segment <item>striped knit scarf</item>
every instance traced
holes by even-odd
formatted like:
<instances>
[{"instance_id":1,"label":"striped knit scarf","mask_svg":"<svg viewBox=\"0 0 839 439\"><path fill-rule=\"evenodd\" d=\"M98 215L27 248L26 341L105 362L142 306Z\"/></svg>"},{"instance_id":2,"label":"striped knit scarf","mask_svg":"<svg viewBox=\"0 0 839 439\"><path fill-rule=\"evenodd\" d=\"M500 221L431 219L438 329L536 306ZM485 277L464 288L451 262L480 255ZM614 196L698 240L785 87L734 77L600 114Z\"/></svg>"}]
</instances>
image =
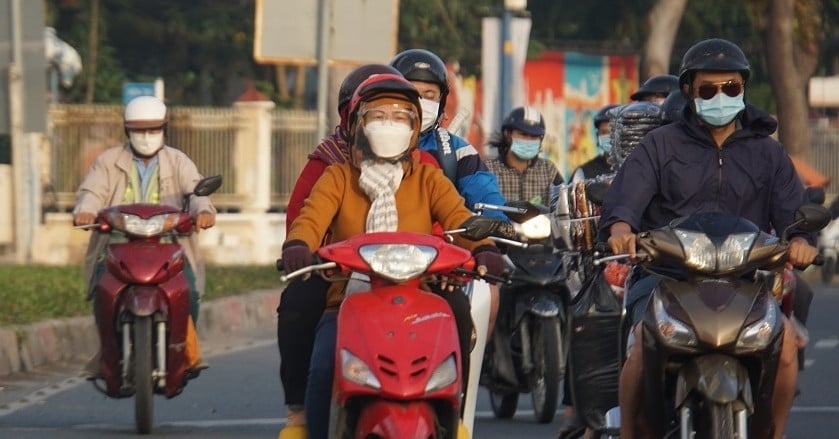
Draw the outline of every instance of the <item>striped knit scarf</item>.
<instances>
[{"instance_id":1,"label":"striped knit scarf","mask_svg":"<svg viewBox=\"0 0 839 439\"><path fill-rule=\"evenodd\" d=\"M359 180L360 186L372 203L367 215L365 231L369 232L397 231L398 217L396 206L395 193L401 183L404 171L401 162L394 163L380 162L372 160L365 160L360 163L361 174Z\"/></svg>"},{"instance_id":2,"label":"striped knit scarf","mask_svg":"<svg viewBox=\"0 0 839 439\"><path fill-rule=\"evenodd\" d=\"M332 135L323 139L313 152L309 154L308 158L322 161L327 164L344 163L346 162L349 155L349 146L337 131Z\"/></svg>"}]
</instances>

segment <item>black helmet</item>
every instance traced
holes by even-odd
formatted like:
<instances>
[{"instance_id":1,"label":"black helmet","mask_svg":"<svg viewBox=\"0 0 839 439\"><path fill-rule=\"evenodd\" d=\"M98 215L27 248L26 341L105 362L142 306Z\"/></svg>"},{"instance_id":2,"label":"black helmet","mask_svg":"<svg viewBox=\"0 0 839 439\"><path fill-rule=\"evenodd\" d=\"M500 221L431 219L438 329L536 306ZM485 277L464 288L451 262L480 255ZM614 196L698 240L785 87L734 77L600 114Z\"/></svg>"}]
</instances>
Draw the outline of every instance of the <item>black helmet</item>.
<instances>
[{"instance_id":1,"label":"black helmet","mask_svg":"<svg viewBox=\"0 0 839 439\"><path fill-rule=\"evenodd\" d=\"M615 108L621 106L618 104L608 104L600 109L595 115L593 119L593 124L595 129L598 129L599 124L603 122L608 122L611 118L612 115L608 112Z\"/></svg>"},{"instance_id":2,"label":"black helmet","mask_svg":"<svg viewBox=\"0 0 839 439\"><path fill-rule=\"evenodd\" d=\"M501 127L502 131L511 130L515 129L529 135L542 137L545 133L545 124L542 116L537 108L529 107L518 107L513 109L504 119Z\"/></svg>"},{"instance_id":3,"label":"black helmet","mask_svg":"<svg viewBox=\"0 0 839 439\"><path fill-rule=\"evenodd\" d=\"M660 95L667 96L671 91L679 89L679 77L672 75L658 75L647 79L637 91L630 96L631 100L640 101L650 95Z\"/></svg>"},{"instance_id":4,"label":"black helmet","mask_svg":"<svg viewBox=\"0 0 839 439\"><path fill-rule=\"evenodd\" d=\"M384 64L368 64L357 67L353 70L345 77L340 86L338 97L338 110L340 118L339 127L339 131L342 135L346 135L348 128L348 115L349 111L348 107L352 97L357 87L365 80L372 75L377 74L389 74L402 75L394 68Z\"/></svg>"},{"instance_id":5,"label":"black helmet","mask_svg":"<svg viewBox=\"0 0 839 439\"><path fill-rule=\"evenodd\" d=\"M750 71L749 62L741 49L733 43L723 39L715 38L702 41L694 45L687 50L682 59L679 75L679 86L691 83L693 73L699 70L722 71L737 71L741 73L744 83L749 79Z\"/></svg>"},{"instance_id":6,"label":"black helmet","mask_svg":"<svg viewBox=\"0 0 839 439\"><path fill-rule=\"evenodd\" d=\"M673 90L661 104L662 110L662 119L665 124L678 121L681 117L683 109L687 102L687 99L685 94L679 90Z\"/></svg>"},{"instance_id":7,"label":"black helmet","mask_svg":"<svg viewBox=\"0 0 839 439\"><path fill-rule=\"evenodd\" d=\"M427 50L421 49L409 49L399 53L391 60L389 64L401 73L404 77L410 81L421 81L435 84L440 87L441 95L439 111L438 116L442 115L445 109L446 98L449 92L448 73L445 64L441 58L435 54Z\"/></svg>"}]
</instances>

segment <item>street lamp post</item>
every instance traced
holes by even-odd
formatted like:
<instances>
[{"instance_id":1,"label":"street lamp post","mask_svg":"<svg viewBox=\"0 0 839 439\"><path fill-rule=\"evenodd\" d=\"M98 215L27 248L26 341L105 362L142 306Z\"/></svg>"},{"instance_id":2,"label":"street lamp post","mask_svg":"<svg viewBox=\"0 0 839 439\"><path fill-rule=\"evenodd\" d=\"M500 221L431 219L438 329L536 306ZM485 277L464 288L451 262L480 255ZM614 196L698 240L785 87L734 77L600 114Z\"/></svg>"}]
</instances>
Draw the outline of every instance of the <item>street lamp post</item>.
<instances>
[{"instance_id":1,"label":"street lamp post","mask_svg":"<svg viewBox=\"0 0 839 439\"><path fill-rule=\"evenodd\" d=\"M513 48L511 32L511 22L514 13L519 13L525 10L527 5L527 0L504 0L502 18L501 59L500 88L500 100L499 104L500 116L502 119L512 108L513 64Z\"/></svg>"}]
</instances>

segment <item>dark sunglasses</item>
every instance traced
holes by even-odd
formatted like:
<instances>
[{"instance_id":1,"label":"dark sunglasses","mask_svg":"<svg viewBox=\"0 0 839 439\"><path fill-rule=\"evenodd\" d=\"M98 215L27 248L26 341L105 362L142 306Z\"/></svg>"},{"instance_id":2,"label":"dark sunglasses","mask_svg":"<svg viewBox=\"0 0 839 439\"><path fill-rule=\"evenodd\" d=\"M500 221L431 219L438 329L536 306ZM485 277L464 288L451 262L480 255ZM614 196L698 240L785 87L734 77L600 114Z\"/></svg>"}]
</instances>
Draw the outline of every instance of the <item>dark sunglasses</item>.
<instances>
[{"instance_id":1,"label":"dark sunglasses","mask_svg":"<svg viewBox=\"0 0 839 439\"><path fill-rule=\"evenodd\" d=\"M703 99L706 100L712 99L720 90L728 96L733 97L740 95L743 89L743 83L734 81L725 81L725 82L701 84L697 89L698 96Z\"/></svg>"}]
</instances>

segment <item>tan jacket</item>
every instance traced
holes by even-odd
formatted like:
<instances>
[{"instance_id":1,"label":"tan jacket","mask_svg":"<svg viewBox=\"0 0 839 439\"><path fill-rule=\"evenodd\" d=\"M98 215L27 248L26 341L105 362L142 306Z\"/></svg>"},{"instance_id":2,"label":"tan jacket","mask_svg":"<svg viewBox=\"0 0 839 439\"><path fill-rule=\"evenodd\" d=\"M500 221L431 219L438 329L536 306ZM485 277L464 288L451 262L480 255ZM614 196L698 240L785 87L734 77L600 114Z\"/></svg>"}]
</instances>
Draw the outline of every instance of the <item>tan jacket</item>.
<instances>
[{"instance_id":1,"label":"tan jacket","mask_svg":"<svg viewBox=\"0 0 839 439\"><path fill-rule=\"evenodd\" d=\"M130 176L131 167L135 165L130 145L126 143L122 146L111 148L103 152L93 164L79 187L74 215L81 212L96 213L103 208L121 204ZM182 208L183 194L191 192L202 177L196 166L188 156L181 151L165 145L158 153L160 204ZM199 252L197 235L193 234L186 240L181 241L187 258L196 276L196 288L203 295L205 280L204 261ZM91 235L85 259L85 275L89 286L92 282L97 258L104 250L108 236L94 231ZM198 212L205 211L215 213L215 209L208 197L197 197L193 196L190 203L190 214L194 217Z\"/></svg>"},{"instance_id":2,"label":"tan jacket","mask_svg":"<svg viewBox=\"0 0 839 439\"><path fill-rule=\"evenodd\" d=\"M300 214L292 224L286 239L286 243L297 240L304 242L313 251L319 247L326 232L331 230L333 242L341 241L353 236L364 233L367 213L372 203L358 184L360 170L348 163L330 165L316 183ZM411 166L407 165L403 179L395 195L398 218L398 230L432 234L432 225L436 220L447 230L455 229L473 215L465 206L463 199L454 186L439 169L430 165L416 163ZM327 307L335 307L342 302L344 283L335 281L330 288L327 299ZM494 245L492 240L470 241L455 235L455 244L470 250L483 245Z\"/></svg>"}]
</instances>

